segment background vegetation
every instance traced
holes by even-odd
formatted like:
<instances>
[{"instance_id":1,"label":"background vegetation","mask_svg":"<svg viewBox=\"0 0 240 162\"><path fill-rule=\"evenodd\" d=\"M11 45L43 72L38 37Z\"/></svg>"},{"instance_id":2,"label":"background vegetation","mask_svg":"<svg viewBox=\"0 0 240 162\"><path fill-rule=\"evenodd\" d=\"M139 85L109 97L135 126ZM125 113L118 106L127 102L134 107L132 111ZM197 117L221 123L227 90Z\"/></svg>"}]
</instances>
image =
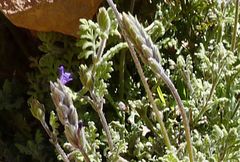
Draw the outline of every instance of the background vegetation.
<instances>
[{"instance_id":1,"label":"background vegetation","mask_svg":"<svg viewBox=\"0 0 240 162\"><path fill-rule=\"evenodd\" d=\"M45 106L45 123L57 122L57 119L53 119L52 111L56 112L50 93L49 81L55 82L59 76L58 67L63 64L65 69L73 74L73 80L66 85L72 89L71 95L75 96L74 104L85 129L86 138L93 148L87 150L92 161L99 161L114 160L115 156L120 156L130 161L189 161L186 146L185 133L178 107L168 88L163 81L158 79L149 66L142 62L143 69L159 110L163 113L163 119L171 144L172 150L166 149L161 130L156 118L156 114L150 107L147 96L131 56L120 35L114 15L106 3L107 15L111 23L110 27L103 29L98 17L92 21L80 20L79 40L56 33L39 33L33 35L26 31L18 29L11 24L1 15L0 37L1 41L0 48L1 52L0 71L1 84L0 95L0 124L0 159L7 162L18 161L57 161L57 153L49 141L49 137L39 122L32 115L27 101L31 96ZM130 4L120 0L115 1L119 10L131 13L136 16L160 51L160 62L177 89L183 102L189 121L195 161L240 161L240 124L239 95L240 91L239 38L239 28L235 28L238 21L236 14L236 3L232 1L193 0L189 1L176 0L172 1L160 1L132 0ZM94 87L94 94L105 100L103 110L111 131L114 149L109 146L99 118L97 109L92 107L83 96L88 96L94 101L91 87ZM60 124L50 124L52 131L56 130L60 144L67 153L71 152L63 132L65 128ZM101 57L105 62L98 62L97 53L103 39L107 39L105 48ZM90 70L92 75L96 76L93 84L86 74ZM75 153L74 159L81 161L83 157L79 153Z\"/></svg>"}]
</instances>

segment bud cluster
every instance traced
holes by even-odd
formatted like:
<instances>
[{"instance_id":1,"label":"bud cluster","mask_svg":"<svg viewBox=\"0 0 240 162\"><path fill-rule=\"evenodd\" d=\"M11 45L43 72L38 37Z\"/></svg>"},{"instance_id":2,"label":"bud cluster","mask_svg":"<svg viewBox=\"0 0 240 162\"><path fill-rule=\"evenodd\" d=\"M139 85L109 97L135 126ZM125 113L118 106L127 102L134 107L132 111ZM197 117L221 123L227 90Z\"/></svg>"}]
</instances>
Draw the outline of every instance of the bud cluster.
<instances>
[{"instance_id":1,"label":"bud cluster","mask_svg":"<svg viewBox=\"0 0 240 162\"><path fill-rule=\"evenodd\" d=\"M79 122L78 119L78 115L75 107L73 104L72 98L71 97L67 90L67 89L62 83L60 80L57 80L57 82L50 82L51 96L53 101L56 108L57 113L60 121L64 126L65 132L65 134L68 140L75 148L79 148L79 142L82 142L83 132L84 134L82 127L82 122Z\"/></svg>"},{"instance_id":2,"label":"bud cluster","mask_svg":"<svg viewBox=\"0 0 240 162\"><path fill-rule=\"evenodd\" d=\"M142 25L141 25L137 19L130 14L123 13L122 16L122 23L124 27L124 31L125 31L128 37L128 38L134 46L137 51L140 55L140 57L145 64L151 64L152 60L155 60L154 64L155 63L161 66L160 63L161 57L160 59L160 54L157 47L155 46L150 37L146 32Z\"/></svg>"}]
</instances>

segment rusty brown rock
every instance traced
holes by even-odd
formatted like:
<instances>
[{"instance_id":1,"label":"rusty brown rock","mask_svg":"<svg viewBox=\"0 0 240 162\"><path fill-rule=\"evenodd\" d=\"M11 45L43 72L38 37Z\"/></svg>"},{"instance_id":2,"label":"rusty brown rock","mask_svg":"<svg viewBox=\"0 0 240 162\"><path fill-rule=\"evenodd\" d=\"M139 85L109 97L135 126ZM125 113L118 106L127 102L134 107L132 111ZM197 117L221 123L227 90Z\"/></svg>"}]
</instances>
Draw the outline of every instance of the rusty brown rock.
<instances>
[{"instance_id":1,"label":"rusty brown rock","mask_svg":"<svg viewBox=\"0 0 240 162\"><path fill-rule=\"evenodd\" d=\"M102 0L0 0L0 8L2 12L6 15L11 22L17 26L33 30L40 31L47 31L45 32L51 31L60 32L68 35L77 36L77 32L79 24L79 18L84 18L91 19L97 11L98 8Z\"/></svg>"}]
</instances>

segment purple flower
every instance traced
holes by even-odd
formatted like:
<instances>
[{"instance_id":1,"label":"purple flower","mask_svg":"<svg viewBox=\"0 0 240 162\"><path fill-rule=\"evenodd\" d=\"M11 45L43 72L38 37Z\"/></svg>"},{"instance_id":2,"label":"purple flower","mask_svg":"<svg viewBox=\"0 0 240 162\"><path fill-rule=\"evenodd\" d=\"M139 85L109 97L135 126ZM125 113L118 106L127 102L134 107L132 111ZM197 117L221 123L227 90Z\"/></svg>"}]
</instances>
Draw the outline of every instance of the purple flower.
<instances>
[{"instance_id":1,"label":"purple flower","mask_svg":"<svg viewBox=\"0 0 240 162\"><path fill-rule=\"evenodd\" d=\"M65 72L64 67L64 66L60 66L59 68L60 78L59 78L62 84L64 84L64 85L70 81L74 80L73 79L71 73L67 72Z\"/></svg>"}]
</instances>

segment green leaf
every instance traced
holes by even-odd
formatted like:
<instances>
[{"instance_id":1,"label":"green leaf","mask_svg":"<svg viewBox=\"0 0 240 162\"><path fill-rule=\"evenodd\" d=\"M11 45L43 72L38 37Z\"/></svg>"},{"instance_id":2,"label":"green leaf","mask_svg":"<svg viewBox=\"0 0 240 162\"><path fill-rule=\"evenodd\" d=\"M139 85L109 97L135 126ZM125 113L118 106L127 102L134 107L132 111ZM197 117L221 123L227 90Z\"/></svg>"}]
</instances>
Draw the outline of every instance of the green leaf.
<instances>
[{"instance_id":1,"label":"green leaf","mask_svg":"<svg viewBox=\"0 0 240 162\"><path fill-rule=\"evenodd\" d=\"M35 134L35 138L36 144L41 144L42 143L44 139L42 134L40 130L38 129Z\"/></svg>"},{"instance_id":2,"label":"green leaf","mask_svg":"<svg viewBox=\"0 0 240 162\"><path fill-rule=\"evenodd\" d=\"M90 47L94 46L95 45L91 42L83 42L82 47L83 50L85 50Z\"/></svg>"},{"instance_id":3,"label":"green leaf","mask_svg":"<svg viewBox=\"0 0 240 162\"><path fill-rule=\"evenodd\" d=\"M80 47L83 50L79 53L78 57L79 59L83 58L88 59L89 56L91 55L95 55L97 50L99 46L99 37L100 33L99 29L99 25L90 20L87 21L86 19L80 19L80 24L79 29L80 29L78 33L80 37L80 39L76 44L76 46Z\"/></svg>"},{"instance_id":4,"label":"green leaf","mask_svg":"<svg viewBox=\"0 0 240 162\"><path fill-rule=\"evenodd\" d=\"M108 14L111 20L111 24L110 33L111 37L113 35L116 35L120 37L121 35L118 30L118 24L114 13L112 9L110 8L107 9L108 13Z\"/></svg>"},{"instance_id":5,"label":"green leaf","mask_svg":"<svg viewBox=\"0 0 240 162\"><path fill-rule=\"evenodd\" d=\"M101 63L96 69L96 79L102 79L106 80L110 78L111 76L110 74L113 70L112 65L113 65L112 61L103 61L105 62L101 62Z\"/></svg>"},{"instance_id":6,"label":"green leaf","mask_svg":"<svg viewBox=\"0 0 240 162\"><path fill-rule=\"evenodd\" d=\"M160 87L158 85L157 89L158 95L164 105L166 105L166 101L165 100L162 92Z\"/></svg>"},{"instance_id":7,"label":"green leaf","mask_svg":"<svg viewBox=\"0 0 240 162\"><path fill-rule=\"evenodd\" d=\"M125 42L121 42L119 43L113 47L110 48L103 56L103 61L107 61L111 59L113 57L114 57L115 54L119 53L119 51L123 49L128 47L127 43Z\"/></svg>"},{"instance_id":8,"label":"green leaf","mask_svg":"<svg viewBox=\"0 0 240 162\"><path fill-rule=\"evenodd\" d=\"M53 110L52 112L51 110L49 123L52 128L53 133L56 137L58 134L58 130L57 130L59 126L59 123L57 122L57 118Z\"/></svg>"},{"instance_id":9,"label":"green leaf","mask_svg":"<svg viewBox=\"0 0 240 162\"><path fill-rule=\"evenodd\" d=\"M81 52L79 56L78 55L78 59L82 59L83 58L88 59L89 56L93 54L94 54L94 52L90 50L89 51L87 50L82 52Z\"/></svg>"},{"instance_id":10,"label":"green leaf","mask_svg":"<svg viewBox=\"0 0 240 162\"><path fill-rule=\"evenodd\" d=\"M108 91L107 90L107 85L104 81L103 79L99 79L101 80L97 80L95 83L95 88L97 96L101 96L101 97L105 95L105 93L106 95Z\"/></svg>"},{"instance_id":11,"label":"green leaf","mask_svg":"<svg viewBox=\"0 0 240 162\"><path fill-rule=\"evenodd\" d=\"M163 156L163 158L161 158L161 161L166 162L179 162L178 158L176 157L175 153L171 153L173 152L169 153Z\"/></svg>"}]
</instances>

